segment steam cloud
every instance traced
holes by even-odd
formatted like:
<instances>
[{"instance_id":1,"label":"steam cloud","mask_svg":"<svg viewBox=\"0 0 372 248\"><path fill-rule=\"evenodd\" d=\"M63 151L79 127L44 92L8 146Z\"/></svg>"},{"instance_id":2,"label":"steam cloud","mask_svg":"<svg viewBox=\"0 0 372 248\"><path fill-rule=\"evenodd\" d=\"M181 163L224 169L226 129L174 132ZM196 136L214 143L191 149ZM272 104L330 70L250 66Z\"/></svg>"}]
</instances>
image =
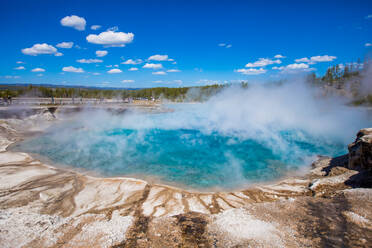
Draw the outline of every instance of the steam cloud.
<instances>
[{"instance_id":1,"label":"steam cloud","mask_svg":"<svg viewBox=\"0 0 372 248\"><path fill-rule=\"evenodd\" d=\"M103 163L113 171L121 166L125 162L115 160L115 156L120 156L123 150L130 151L133 156L147 156L148 161L157 156L160 151L143 152L135 149L145 143L151 147L151 142L157 142L145 138L146 134L155 130L197 130L206 135L215 133L228 138L227 144L232 144L246 140L252 140L258 144L269 149L275 154L279 154L285 161L289 161L293 158L301 158L305 161L314 154L310 154L301 147L300 143L305 142L315 145L327 147L328 155L336 155L346 152L347 144L353 140L357 131L362 128L370 126L371 121L366 108L359 108L347 106L344 99L335 97L324 98L316 89L309 87L302 81L294 81L280 85L264 84L256 84L247 88L235 87L228 87L204 103L169 104L176 111L158 114L145 114L141 112L135 111L121 115L114 115L106 111L83 112L66 121L50 132L50 139L68 146L73 145L74 154L59 152L59 156L70 156L72 165L76 160L82 160L91 165L90 169L99 168ZM232 182L243 182L242 171L241 167L244 162L227 151L225 157L229 165L221 171L221 176L229 177ZM128 134L127 139L123 139L122 136L106 135L123 129L136 131ZM191 140L186 134L183 138L188 142L196 145L204 141L193 137ZM92 160L93 153L100 153L100 162ZM107 144L111 149L104 149L98 144ZM164 144L163 149L167 149L168 144Z\"/></svg>"}]
</instances>

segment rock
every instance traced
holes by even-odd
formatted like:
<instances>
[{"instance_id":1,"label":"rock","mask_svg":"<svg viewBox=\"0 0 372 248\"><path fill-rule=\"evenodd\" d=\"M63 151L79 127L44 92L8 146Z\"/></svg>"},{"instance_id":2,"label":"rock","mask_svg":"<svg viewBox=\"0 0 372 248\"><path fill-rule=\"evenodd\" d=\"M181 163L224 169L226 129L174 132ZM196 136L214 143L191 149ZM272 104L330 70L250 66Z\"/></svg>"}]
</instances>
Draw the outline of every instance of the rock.
<instances>
[{"instance_id":1,"label":"rock","mask_svg":"<svg viewBox=\"0 0 372 248\"><path fill-rule=\"evenodd\" d=\"M348 168L351 169L363 169L365 170L372 171L372 128L364 128L366 129L362 129L358 132L356 140L348 146L349 154L349 159Z\"/></svg>"}]
</instances>

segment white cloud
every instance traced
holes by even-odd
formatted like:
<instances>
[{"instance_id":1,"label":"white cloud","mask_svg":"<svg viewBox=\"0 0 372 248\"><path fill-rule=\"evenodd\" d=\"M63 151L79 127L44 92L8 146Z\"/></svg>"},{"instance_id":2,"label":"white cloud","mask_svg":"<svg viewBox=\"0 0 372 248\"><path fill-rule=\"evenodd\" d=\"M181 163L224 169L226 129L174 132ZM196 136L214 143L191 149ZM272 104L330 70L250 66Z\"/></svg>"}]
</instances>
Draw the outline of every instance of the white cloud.
<instances>
[{"instance_id":1,"label":"white cloud","mask_svg":"<svg viewBox=\"0 0 372 248\"><path fill-rule=\"evenodd\" d=\"M60 42L62 43L58 43L56 46L60 48L64 48L68 49L73 47L74 43L72 42Z\"/></svg>"},{"instance_id":2,"label":"white cloud","mask_svg":"<svg viewBox=\"0 0 372 248\"><path fill-rule=\"evenodd\" d=\"M314 70L314 68L310 68L309 65L310 64L300 63L293 63L295 64L290 64L286 66L274 67L271 69L278 70L279 70L283 72L284 73L293 73L301 71L310 71Z\"/></svg>"},{"instance_id":3,"label":"white cloud","mask_svg":"<svg viewBox=\"0 0 372 248\"><path fill-rule=\"evenodd\" d=\"M138 71L139 69L135 67L131 67L133 68L129 68L128 71Z\"/></svg>"},{"instance_id":4,"label":"white cloud","mask_svg":"<svg viewBox=\"0 0 372 248\"><path fill-rule=\"evenodd\" d=\"M102 50L98 50L95 52L97 57L103 57L107 55L108 53L108 51Z\"/></svg>"},{"instance_id":5,"label":"white cloud","mask_svg":"<svg viewBox=\"0 0 372 248\"><path fill-rule=\"evenodd\" d=\"M368 15L364 18L366 19L368 19L372 18L372 14Z\"/></svg>"},{"instance_id":6,"label":"white cloud","mask_svg":"<svg viewBox=\"0 0 372 248\"><path fill-rule=\"evenodd\" d=\"M92 25L91 28L93 30L97 30L101 28L101 25Z\"/></svg>"},{"instance_id":7,"label":"white cloud","mask_svg":"<svg viewBox=\"0 0 372 248\"><path fill-rule=\"evenodd\" d=\"M119 65L115 64L114 67L119 67Z\"/></svg>"},{"instance_id":8,"label":"white cloud","mask_svg":"<svg viewBox=\"0 0 372 248\"><path fill-rule=\"evenodd\" d=\"M326 55L321 55L323 56L313 56L309 58L305 57L304 58L296 59L295 60L296 63L304 62L305 63L314 64L320 62L329 62L334 60L338 57Z\"/></svg>"},{"instance_id":9,"label":"white cloud","mask_svg":"<svg viewBox=\"0 0 372 248\"><path fill-rule=\"evenodd\" d=\"M25 70L25 67L23 66L19 66L14 68L16 70Z\"/></svg>"},{"instance_id":10,"label":"white cloud","mask_svg":"<svg viewBox=\"0 0 372 248\"><path fill-rule=\"evenodd\" d=\"M63 56L63 53L58 52L53 55L57 57Z\"/></svg>"},{"instance_id":11,"label":"white cloud","mask_svg":"<svg viewBox=\"0 0 372 248\"><path fill-rule=\"evenodd\" d=\"M176 69L169 69L171 70L167 70L167 72L180 72L180 70Z\"/></svg>"},{"instance_id":12,"label":"white cloud","mask_svg":"<svg viewBox=\"0 0 372 248\"><path fill-rule=\"evenodd\" d=\"M278 60L273 60L266 58L259 58L258 61L254 61L256 62L246 64L245 67L262 67L273 64L280 64L282 63L281 60L277 59Z\"/></svg>"},{"instance_id":13,"label":"white cloud","mask_svg":"<svg viewBox=\"0 0 372 248\"><path fill-rule=\"evenodd\" d=\"M82 17L81 17L74 15L70 15L72 16L67 16L62 19L61 20L60 22L62 26L71 27L77 30L81 31L85 30L86 22L86 20Z\"/></svg>"},{"instance_id":14,"label":"white cloud","mask_svg":"<svg viewBox=\"0 0 372 248\"><path fill-rule=\"evenodd\" d=\"M218 46L227 48L231 48L233 46L231 44L221 43L219 43Z\"/></svg>"},{"instance_id":15,"label":"white cloud","mask_svg":"<svg viewBox=\"0 0 372 248\"><path fill-rule=\"evenodd\" d=\"M100 75L100 73L96 72L94 73L92 74L94 75Z\"/></svg>"},{"instance_id":16,"label":"white cloud","mask_svg":"<svg viewBox=\"0 0 372 248\"><path fill-rule=\"evenodd\" d=\"M159 71L155 72L152 72L153 75L166 75L167 73L163 71Z\"/></svg>"},{"instance_id":17,"label":"white cloud","mask_svg":"<svg viewBox=\"0 0 372 248\"><path fill-rule=\"evenodd\" d=\"M78 60L77 61L77 62L82 63L88 63L86 64L95 63L99 63L103 62L102 60L98 59L80 59Z\"/></svg>"},{"instance_id":18,"label":"white cloud","mask_svg":"<svg viewBox=\"0 0 372 248\"><path fill-rule=\"evenodd\" d=\"M53 54L57 52L57 49L51 45L46 44L48 43L44 43L42 44L35 44L30 48L26 48L21 50L23 54L29 55L36 56L40 54Z\"/></svg>"},{"instance_id":19,"label":"white cloud","mask_svg":"<svg viewBox=\"0 0 372 248\"><path fill-rule=\"evenodd\" d=\"M309 63L325 62L329 62L334 60L338 57L333 56L325 55L321 56L314 56L310 58L311 62Z\"/></svg>"},{"instance_id":20,"label":"white cloud","mask_svg":"<svg viewBox=\"0 0 372 248\"><path fill-rule=\"evenodd\" d=\"M285 67L287 69L292 69L290 70L297 69L305 69L309 68L309 65L304 63L293 63L295 64L290 64Z\"/></svg>"},{"instance_id":21,"label":"white cloud","mask_svg":"<svg viewBox=\"0 0 372 248\"><path fill-rule=\"evenodd\" d=\"M309 59L305 57L304 58L296 59L295 60L296 63L305 62L306 63L310 62L310 59Z\"/></svg>"},{"instance_id":22,"label":"white cloud","mask_svg":"<svg viewBox=\"0 0 372 248\"><path fill-rule=\"evenodd\" d=\"M262 68L257 69L253 68L247 69L243 68L245 69L238 69L234 71L245 75L256 75L266 73L267 70L266 70Z\"/></svg>"},{"instance_id":23,"label":"white cloud","mask_svg":"<svg viewBox=\"0 0 372 248\"><path fill-rule=\"evenodd\" d=\"M366 43L365 46L368 47L372 46L372 43Z\"/></svg>"},{"instance_id":24,"label":"white cloud","mask_svg":"<svg viewBox=\"0 0 372 248\"><path fill-rule=\"evenodd\" d=\"M144 68L155 69L159 69L163 68L162 64L147 63L142 67Z\"/></svg>"},{"instance_id":25,"label":"white cloud","mask_svg":"<svg viewBox=\"0 0 372 248\"><path fill-rule=\"evenodd\" d=\"M125 46L125 44L133 42L134 34L132 33L117 32L111 31L104 31L106 32L101 32L99 35L91 34L86 37L86 40L91 43L96 44L111 46Z\"/></svg>"},{"instance_id":26,"label":"white cloud","mask_svg":"<svg viewBox=\"0 0 372 248\"><path fill-rule=\"evenodd\" d=\"M45 72L45 69L41 68L36 68L32 69L32 72Z\"/></svg>"},{"instance_id":27,"label":"white cloud","mask_svg":"<svg viewBox=\"0 0 372 248\"><path fill-rule=\"evenodd\" d=\"M150 60L157 61L167 61L169 59L168 56L169 55L153 55L148 58L149 62Z\"/></svg>"},{"instance_id":28,"label":"white cloud","mask_svg":"<svg viewBox=\"0 0 372 248\"><path fill-rule=\"evenodd\" d=\"M286 58L286 57L280 54L278 54L273 57L279 59L285 58Z\"/></svg>"},{"instance_id":29,"label":"white cloud","mask_svg":"<svg viewBox=\"0 0 372 248\"><path fill-rule=\"evenodd\" d=\"M132 80L122 80L122 83L133 83L136 81Z\"/></svg>"},{"instance_id":30,"label":"white cloud","mask_svg":"<svg viewBox=\"0 0 372 248\"><path fill-rule=\"evenodd\" d=\"M118 69L112 69L106 72L110 74L122 73L122 70Z\"/></svg>"},{"instance_id":31,"label":"white cloud","mask_svg":"<svg viewBox=\"0 0 372 248\"><path fill-rule=\"evenodd\" d=\"M18 61L15 63L20 64L24 64L24 62L22 61Z\"/></svg>"},{"instance_id":32,"label":"white cloud","mask_svg":"<svg viewBox=\"0 0 372 248\"><path fill-rule=\"evenodd\" d=\"M134 59L129 59L125 61L120 64L129 64L134 65L142 63L143 61L140 59L132 60Z\"/></svg>"},{"instance_id":33,"label":"white cloud","mask_svg":"<svg viewBox=\"0 0 372 248\"><path fill-rule=\"evenodd\" d=\"M62 70L66 72L82 73L85 71L81 68L77 68L72 66L67 66L69 67L63 67Z\"/></svg>"}]
</instances>

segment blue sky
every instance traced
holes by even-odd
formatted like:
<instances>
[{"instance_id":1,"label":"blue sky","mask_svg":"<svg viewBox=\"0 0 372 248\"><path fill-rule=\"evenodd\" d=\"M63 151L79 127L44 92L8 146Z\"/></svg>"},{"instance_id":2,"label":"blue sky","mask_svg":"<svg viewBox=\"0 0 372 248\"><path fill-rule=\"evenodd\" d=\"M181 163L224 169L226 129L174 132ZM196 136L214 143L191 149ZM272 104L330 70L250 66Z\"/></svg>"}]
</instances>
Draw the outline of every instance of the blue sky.
<instances>
[{"instance_id":1,"label":"blue sky","mask_svg":"<svg viewBox=\"0 0 372 248\"><path fill-rule=\"evenodd\" d=\"M276 79L290 75L312 71L320 75L331 65L353 62L368 55L372 48L372 1L201 1L118 1L87 1L69 0L37 1L1 0L0 5L0 22L2 33L0 50L2 57L0 61L0 83L56 84L113 87L141 87L202 85L216 83L235 82L243 80L257 82Z\"/></svg>"}]
</instances>

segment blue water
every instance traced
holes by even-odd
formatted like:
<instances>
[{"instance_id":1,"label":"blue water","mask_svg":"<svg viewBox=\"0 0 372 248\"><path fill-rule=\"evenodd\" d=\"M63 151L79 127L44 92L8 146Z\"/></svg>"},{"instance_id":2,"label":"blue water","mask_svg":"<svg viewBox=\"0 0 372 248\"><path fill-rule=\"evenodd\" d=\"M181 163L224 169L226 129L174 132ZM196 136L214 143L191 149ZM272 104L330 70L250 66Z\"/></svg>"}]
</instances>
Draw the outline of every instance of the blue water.
<instances>
[{"instance_id":1,"label":"blue water","mask_svg":"<svg viewBox=\"0 0 372 248\"><path fill-rule=\"evenodd\" d=\"M197 125L173 125L161 128L166 125L148 125L137 127L132 123L128 124L129 120L118 122L118 117L105 124L93 119L88 123L82 123L76 120L52 128L43 134L20 143L17 149L22 151L40 154L59 164L64 164L97 172L105 176L132 176L140 178L153 177L165 183L182 185L189 188L201 189L217 187L228 189L237 187L252 183L268 181L277 179L288 173L309 165L311 157L318 154L334 156L345 153L345 144L315 138L300 130L283 130L276 132L276 140L262 140L262 136L257 134L258 139L248 135L240 135L241 130L234 132L221 132L217 130L206 130ZM146 122L149 118L153 121L170 117L175 118L174 113L154 115L141 115L140 119L132 117L138 124Z\"/></svg>"}]
</instances>

